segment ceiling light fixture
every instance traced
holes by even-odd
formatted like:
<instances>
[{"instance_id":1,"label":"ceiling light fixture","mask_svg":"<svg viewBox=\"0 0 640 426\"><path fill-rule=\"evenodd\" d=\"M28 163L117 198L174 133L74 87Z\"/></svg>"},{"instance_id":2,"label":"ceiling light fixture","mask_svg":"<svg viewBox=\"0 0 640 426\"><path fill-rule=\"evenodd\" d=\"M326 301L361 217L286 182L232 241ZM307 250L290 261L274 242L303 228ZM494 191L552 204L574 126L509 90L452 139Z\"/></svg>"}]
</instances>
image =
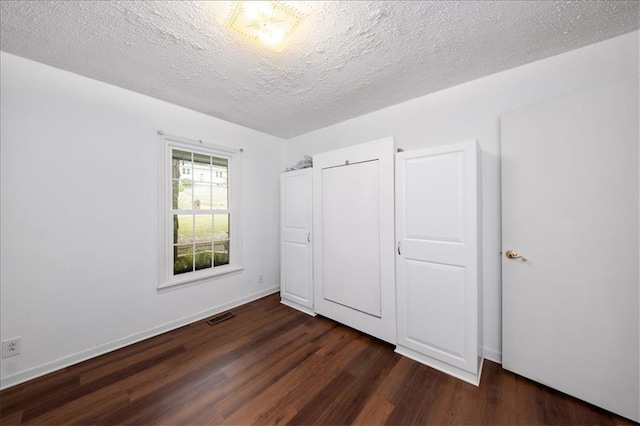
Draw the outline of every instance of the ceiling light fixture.
<instances>
[{"instance_id":1,"label":"ceiling light fixture","mask_svg":"<svg viewBox=\"0 0 640 426\"><path fill-rule=\"evenodd\" d=\"M280 53L291 35L307 16L309 7L306 2L280 1L235 1L230 3L229 12L224 22L224 26L235 31L245 37L258 42Z\"/></svg>"}]
</instances>

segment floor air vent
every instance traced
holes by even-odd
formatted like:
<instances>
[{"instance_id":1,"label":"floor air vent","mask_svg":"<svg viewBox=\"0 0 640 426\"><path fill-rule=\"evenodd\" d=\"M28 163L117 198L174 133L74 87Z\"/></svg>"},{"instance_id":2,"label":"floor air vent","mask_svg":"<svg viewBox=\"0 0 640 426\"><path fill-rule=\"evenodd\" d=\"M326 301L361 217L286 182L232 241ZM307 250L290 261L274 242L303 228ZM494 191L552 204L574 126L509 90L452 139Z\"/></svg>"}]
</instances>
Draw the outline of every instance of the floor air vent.
<instances>
[{"instance_id":1,"label":"floor air vent","mask_svg":"<svg viewBox=\"0 0 640 426\"><path fill-rule=\"evenodd\" d=\"M211 325L211 326L219 323L232 318L236 315L232 311L228 311L215 316L210 318L206 320L207 324Z\"/></svg>"}]
</instances>

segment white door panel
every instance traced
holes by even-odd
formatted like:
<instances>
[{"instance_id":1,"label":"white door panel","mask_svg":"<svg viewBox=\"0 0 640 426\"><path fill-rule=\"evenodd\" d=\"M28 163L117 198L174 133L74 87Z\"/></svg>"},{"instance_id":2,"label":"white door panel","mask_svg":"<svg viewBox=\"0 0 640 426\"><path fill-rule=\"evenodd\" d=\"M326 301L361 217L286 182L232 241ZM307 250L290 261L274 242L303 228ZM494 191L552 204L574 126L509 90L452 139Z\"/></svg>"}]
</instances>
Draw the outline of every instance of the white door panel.
<instances>
[{"instance_id":1,"label":"white door panel","mask_svg":"<svg viewBox=\"0 0 640 426\"><path fill-rule=\"evenodd\" d=\"M316 312L391 343L395 343L396 335L394 256L394 143L391 137L325 153L314 155L313 182L314 186L313 215L315 237L314 242L314 300Z\"/></svg>"},{"instance_id":2,"label":"white door panel","mask_svg":"<svg viewBox=\"0 0 640 426\"><path fill-rule=\"evenodd\" d=\"M464 195L464 154L460 152L454 152L407 160L404 165L406 182L429 183L424 185L418 184L406 186L405 211L405 230L407 238L423 240L463 242Z\"/></svg>"},{"instance_id":3,"label":"white door panel","mask_svg":"<svg viewBox=\"0 0 640 426\"><path fill-rule=\"evenodd\" d=\"M323 239L324 278L323 282L324 298L365 313L379 317L381 313L380 268L380 247L379 180L378 160L322 169L322 192L323 234L332 237Z\"/></svg>"},{"instance_id":4,"label":"white door panel","mask_svg":"<svg viewBox=\"0 0 640 426\"><path fill-rule=\"evenodd\" d=\"M284 289L288 298L299 303L307 305L309 301L308 286L308 269L302 266L310 264L310 252L308 244L288 241L283 242L284 248L282 255L284 260L284 269L283 274L285 278L284 283Z\"/></svg>"},{"instance_id":5,"label":"white door panel","mask_svg":"<svg viewBox=\"0 0 640 426\"><path fill-rule=\"evenodd\" d=\"M465 278L465 271L463 267L411 260L407 260L404 264L405 271L406 289L406 302L407 312L405 333L407 340L429 348L429 352L459 366L464 367L466 337L465 328L466 309L465 296L466 291Z\"/></svg>"},{"instance_id":6,"label":"white door panel","mask_svg":"<svg viewBox=\"0 0 640 426\"><path fill-rule=\"evenodd\" d=\"M310 226L309 219L308 201L311 199L310 188L310 170L304 170L300 172L288 172L282 176L282 195L284 199L282 215L283 215L283 229L286 231L298 231L307 232Z\"/></svg>"},{"instance_id":7,"label":"white door panel","mask_svg":"<svg viewBox=\"0 0 640 426\"><path fill-rule=\"evenodd\" d=\"M503 258L503 367L512 371L634 420L640 421L639 387L638 242L638 84L637 80L613 84L505 113L501 118L503 251L515 250L528 260Z\"/></svg>"}]
</instances>

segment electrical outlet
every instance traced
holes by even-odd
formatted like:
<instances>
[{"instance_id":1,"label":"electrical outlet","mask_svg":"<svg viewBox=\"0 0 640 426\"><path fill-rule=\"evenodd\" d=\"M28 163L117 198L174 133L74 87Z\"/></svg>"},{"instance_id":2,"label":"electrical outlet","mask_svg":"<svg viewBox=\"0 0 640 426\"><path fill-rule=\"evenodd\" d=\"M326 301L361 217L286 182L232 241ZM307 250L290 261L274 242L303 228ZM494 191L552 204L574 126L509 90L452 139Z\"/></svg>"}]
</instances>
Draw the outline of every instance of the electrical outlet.
<instances>
[{"instance_id":1,"label":"electrical outlet","mask_svg":"<svg viewBox=\"0 0 640 426\"><path fill-rule=\"evenodd\" d=\"M6 358L20 354L21 342L21 337L17 337L15 338L2 341L2 358Z\"/></svg>"},{"instance_id":2,"label":"electrical outlet","mask_svg":"<svg viewBox=\"0 0 640 426\"><path fill-rule=\"evenodd\" d=\"M258 283L263 283L263 276L264 275L260 274L258 276Z\"/></svg>"}]
</instances>

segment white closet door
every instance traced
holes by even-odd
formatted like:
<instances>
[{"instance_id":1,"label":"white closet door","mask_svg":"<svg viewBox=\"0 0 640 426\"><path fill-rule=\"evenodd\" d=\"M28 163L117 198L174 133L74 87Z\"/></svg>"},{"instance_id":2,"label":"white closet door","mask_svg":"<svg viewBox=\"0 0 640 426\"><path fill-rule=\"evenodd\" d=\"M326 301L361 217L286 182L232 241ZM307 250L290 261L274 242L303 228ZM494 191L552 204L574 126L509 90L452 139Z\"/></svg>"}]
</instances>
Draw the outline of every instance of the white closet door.
<instances>
[{"instance_id":1,"label":"white closet door","mask_svg":"<svg viewBox=\"0 0 640 426\"><path fill-rule=\"evenodd\" d=\"M314 156L313 184L314 188L313 216L315 233L314 246L314 291L316 312L386 341L395 343L396 327L395 308L394 251L393 172L394 143L392 137Z\"/></svg>"},{"instance_id":2,"label":"white closet door","mask_svg":"<svg viewBox=\"0 0 640 426\"><path fill-rule=\"evenodd\" d=\"M396 231L398 239L397 260L398 332L398 352L477 385L480 361L478 357L479 329L479 219L478 150L476 140L465 143L398 153L396 157Z\"/></svg>"},{"instance_id":3,"label":"white closet door","mask_svg":"<svg viewBox=\"0 0 640 426\"><path fill-rule=\"evenodd\" d=\"M332 266L324 268L323 295L325 299L377 317L381 317L380 241L378 229L380 225L379 159L359 163L327 168L322 171L323 221L323 236L332 236L323 239L324 264Z\"/></svg>"},{"instance_id":4,"label":"white closet door","mask_svg":"<svg viewBox=\"0 0 640 426\"><path fill-rule=\"evenodd\" d=\"M281 298L282 303L313 315L313 284L311 231L312 227L312 169L305 169L296 171L286 172L281 175Z\"/></svg>"}]
</instances>

